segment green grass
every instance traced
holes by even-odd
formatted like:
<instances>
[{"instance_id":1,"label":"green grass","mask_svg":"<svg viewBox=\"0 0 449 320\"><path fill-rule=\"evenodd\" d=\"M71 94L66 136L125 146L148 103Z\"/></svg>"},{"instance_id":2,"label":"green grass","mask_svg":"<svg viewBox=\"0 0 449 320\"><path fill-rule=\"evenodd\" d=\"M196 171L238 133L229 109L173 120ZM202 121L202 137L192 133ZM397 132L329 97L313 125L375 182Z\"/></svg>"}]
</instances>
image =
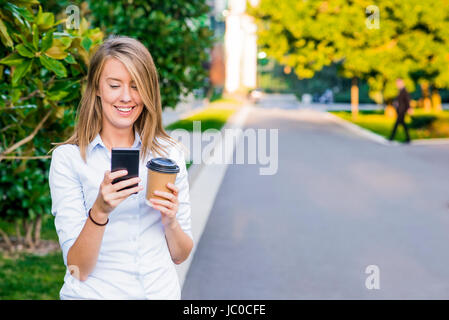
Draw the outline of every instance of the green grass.
<instances>
[{"instance_id":1,"label":"green grass","mask_svg":"<svg viewBox=\"0 0 449 320\"><path fill-rule=\"evenodd\" d=\"M211 128L219 130L223 127L227 120L237 109L234 107L221 106L218 104L211 104L209 107L189 117L175 122L169 125L165 129L167 130L184 129L191 132L193 131L193 121L201 121L201 132Z\"/></svg>"},{"instance_id":2,"label":"green grass","mask_svg":"<svg viewBox=\"0 0 449 320\"><path fill-rule=\"evenodd\" d=\"M407 125L409 129L409 133L412 140L419 139L442 138L449 138L449 111L446 110L439 113L427 113L421 110L414 110L413 116L407 115L405 119ZM392 130L395 122L395 118L388 118L384 115L383 110L367 111L361 110L356 120L353 120L350 111L332 111L332 113L344 119L380 135L386 138L390 136ZM403 143L406 139L403 129L400 125L396 132L395 140ZM430 116L434 116L436 120L425 126L417 126L418 121Z\"/></svg>"},{"instance_id":3,"label":"green grass","mask_svg":"<svg viewBox=\"0 0 449 320\"><path fill-rule=\"evenodd\" d=\"M0 300L7 299L12 300L21 299L19 300L38 299L42 300L53 299L59 299L59 291L62 287L65 270L61 251L42 256L25 253L22 253L16 258L7 257L0 253ZM54 225L54 217L49 214L43 216L41 235L41 239L58 241L58 237ZM0 221L0 227L10 235L16 236L15 225L4 221ZM24 236L24 231L21 227L22 236Z\"/></svg>"},{"instance_id":4,"label":"green grass","mask_svg":"<svg viewBox=\"0 0 449 320\"><path fill-rule=\"evenodd\" d=\"M54 253L44 256L38 256L30 254L23 254L17 259L6 258L0 254L0 300L8 299L9 300L38 299L42 300L53 299L59 299L59 292L63 284L63 280L65 272L65 267L63 263L61 253Z\"/></svg>"}]
</instances>

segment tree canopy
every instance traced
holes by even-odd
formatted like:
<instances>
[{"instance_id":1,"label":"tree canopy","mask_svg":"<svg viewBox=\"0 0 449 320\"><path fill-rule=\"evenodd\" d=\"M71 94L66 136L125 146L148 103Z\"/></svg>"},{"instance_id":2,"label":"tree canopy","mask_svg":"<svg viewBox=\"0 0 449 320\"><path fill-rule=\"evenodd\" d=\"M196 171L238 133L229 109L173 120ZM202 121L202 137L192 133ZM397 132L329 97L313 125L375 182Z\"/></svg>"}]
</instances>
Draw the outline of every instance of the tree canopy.
<instances>
[{"instance_id":1,"label":"tree canopy","mask_svg":"<svg viewBox=\"0 0 449 320\"><path fill-rule=\"evenodd\" d=\"M376 1L376 6L372 6L372 1L360 0L305 1L285 0L261 0L259 6L251 8L250 13L255 17L258 28L259 43L266 52L281 63L292 67L299 78L310 78L324 66L341 61L341 75L350 78L355 77L365 79L370 86L370 96L379 103L394 97L397 93L394 82L397 77L404 78L409 90L414 90L416 84L427 82L438 88L449 88L449 55L447 50L449 43L449 0L424 1L414 0L403 1L385 0Z\"/></svg>"}]
</instances>

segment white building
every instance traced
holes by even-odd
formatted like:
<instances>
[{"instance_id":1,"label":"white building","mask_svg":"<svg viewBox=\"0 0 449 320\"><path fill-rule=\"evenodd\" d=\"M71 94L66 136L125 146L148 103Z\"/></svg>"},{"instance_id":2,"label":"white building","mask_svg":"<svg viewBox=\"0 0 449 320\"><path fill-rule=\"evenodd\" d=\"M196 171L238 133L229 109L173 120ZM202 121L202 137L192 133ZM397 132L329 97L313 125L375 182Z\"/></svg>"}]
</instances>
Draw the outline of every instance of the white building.
<instances>
[{"instance_id":1,"label":"white building","mask_svg":"<svg viewBox=\"0 0 449 320\"><path fill-rule=\"evenodd\" d=\"M225 52L225 91L229 93L240 92L244 92L257 86L257 39L256 34L257 28L252 17L246 14L246 0L228 0L228 8L223 13L226 19L225 40L224 38ZM250 0L251 5L257 5L258 0Z\"/></svg>"}]
</instances>

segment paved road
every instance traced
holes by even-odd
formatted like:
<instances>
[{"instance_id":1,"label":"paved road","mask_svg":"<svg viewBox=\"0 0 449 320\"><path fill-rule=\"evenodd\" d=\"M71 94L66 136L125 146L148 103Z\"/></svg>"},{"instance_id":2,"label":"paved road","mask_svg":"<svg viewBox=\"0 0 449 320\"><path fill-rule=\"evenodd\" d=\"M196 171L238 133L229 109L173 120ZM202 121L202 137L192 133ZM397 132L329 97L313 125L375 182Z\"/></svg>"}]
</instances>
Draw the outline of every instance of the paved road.
<instances>
[{"instance_id":1,"label":"paved road","mask_svg":"<svg viewBox=\"0 0 449 320\"><path fill-rule=\"evenodd\" d=\"M279 168L277 174L269 176L259 175L259 165L229 165L185 281L182 294L182 299L449 299L449 145L429 146L415 145L385 146L355 135L340 125L325 118L319 112L291 107L295 103L287 98L284 106L282 101L276 103L276 108L258 108L250 114L245 126L249 128L279 128ZM377 265L380 271L380 290L368 290L365 286L366 275L365 270L368 265Z\"/></svg>"}]
</instances>

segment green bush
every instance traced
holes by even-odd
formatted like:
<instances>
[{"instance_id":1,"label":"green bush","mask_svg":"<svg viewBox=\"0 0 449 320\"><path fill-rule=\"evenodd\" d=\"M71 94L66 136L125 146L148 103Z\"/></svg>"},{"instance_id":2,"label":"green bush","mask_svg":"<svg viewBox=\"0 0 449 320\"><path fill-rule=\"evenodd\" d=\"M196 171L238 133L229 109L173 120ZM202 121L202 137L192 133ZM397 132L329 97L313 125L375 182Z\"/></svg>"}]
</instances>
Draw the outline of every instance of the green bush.
<instances>
[{"instance_id":1,"label":"green bush","mask_svg":"<svg viewBox=\"0 0 449 320\"><path fill-rule=\"evenodd\" d=\"M88 4L91 15L92 24L99 27L107 34L127 35L138 39L144 43L152 55L159 73L162 103L163 107L175 107L180 100L181 95L187 95L196 89L204 86L208 71L203 65L208 61L208 51L212 44L212 32L208 25L208 16L209 8L205 0L134 0L132 3L126 0L118 1L103 1L89 0Z\"/></svg>"},{"instance_id":2,"label":"green bush","mask_svg":"<svg viewBox=\"0 0 449 320\"><path fill-rule=\"evenodd\" d=\"M412 115L411 117L410 128L418 129L420 128L424 128L430 126L437 118L437 116L433 115Z\"/></svg>"},{"instance_id":3,"label":"green bush","mask_svg":"<svg viewBox=\"0 0 449 320\"><path fill-rule=\"evenodd\" d=\"M102 40L104 34L98 29L89 29L87 21L82 20L77 30L63 30L64 19L56 21L53 13L43 11L37 0L11 1L2 4L0 11L0 97L0 189L2 200L0 204L0 219L9 222L25 221L25 244L33 248L39 241L42 215L50 212L51 199L47 180L50 158L47 154L52 142L65 138L73 131L74 119L86 74L89 55ZM2 236L6 242L10 240L3 231Z\"/></svg>"}]
</instances>

